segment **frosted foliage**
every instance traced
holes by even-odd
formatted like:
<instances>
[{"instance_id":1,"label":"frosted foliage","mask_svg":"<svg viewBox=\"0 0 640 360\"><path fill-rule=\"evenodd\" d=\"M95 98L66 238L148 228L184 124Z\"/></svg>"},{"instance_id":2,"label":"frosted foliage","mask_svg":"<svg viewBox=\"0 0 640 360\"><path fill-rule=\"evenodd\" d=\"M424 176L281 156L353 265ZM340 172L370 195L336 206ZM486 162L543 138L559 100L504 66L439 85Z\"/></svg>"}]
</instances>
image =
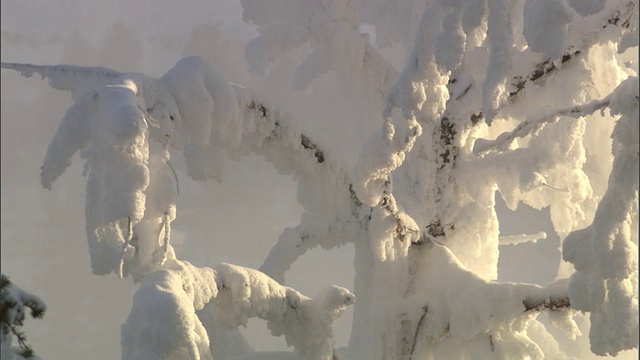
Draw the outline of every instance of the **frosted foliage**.
<instances>
[{"instance_id":1,"label":"frosted foliage","mask_svg":"<svg viewBox=\"0 0 640 360\"><path fill-rule=\"evenodd\" d=\"M39 297L29 293L12 284L4 274L1 275L2 289L0 295L0 307L2 310L0 326L0 355L2 359L11 360L21 360L25 359L40 360L40 357L34 354L30 356L25 351L27 346L21 328L24 323L26 316L28 310L33 318L40 318L46 310L47 306ZM18 332L23 338L16 338L14 341L14 330ZM29 346L28 350L33 350Z\"/></svg>"},{"instance_id":2,"label":"frosted foliage","mask_svg":"<svg viewBox=\"0 0 640 360\"><path fill-rule=\"evenodd\" d=\"M575 309L591 312L591 327L590 334L592 351L597 354L608 354L615 355L620 351L636 347L638 343L638 297L637 293L638 273L637 236L631 237L633 220L637 215L638 185L638 77L631 77L621 83L613 93L610 107L612 115L621 115L613 131L613 147L614 161L607 189L597 209L592 225L584 229L571 233L564 242L563 257L574 265L576 272L571 278L570 296Z\"/></svg>"}]
</instances>

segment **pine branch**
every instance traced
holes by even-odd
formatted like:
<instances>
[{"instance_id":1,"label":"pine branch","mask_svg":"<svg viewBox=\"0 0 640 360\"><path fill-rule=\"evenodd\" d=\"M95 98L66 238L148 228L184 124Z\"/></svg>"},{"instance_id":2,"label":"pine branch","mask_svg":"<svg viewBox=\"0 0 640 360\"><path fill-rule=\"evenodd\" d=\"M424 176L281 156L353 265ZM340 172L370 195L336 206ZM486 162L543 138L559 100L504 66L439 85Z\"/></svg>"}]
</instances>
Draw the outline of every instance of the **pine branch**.
<instances>
[{"instance_id":1,"label":"pine branch","mask_svg":"<svg viewBox=\"0 0 640 360\"><path fill-rule=\"evenodd\" d=\"M31 316L35 318L43 318L45 311L45 305L36 297L23 291L12 284L6 275L0 274L0 327L2 330L2 336L10 334L16 338L19 346L19 350L15 350L23 357L28 358L34 357L34 350L28 345L26 335L20 328L23 324L24 318L24 307L29 308ZM9 287L13 287L12 292Z\"/></svg>"}]
</instances>

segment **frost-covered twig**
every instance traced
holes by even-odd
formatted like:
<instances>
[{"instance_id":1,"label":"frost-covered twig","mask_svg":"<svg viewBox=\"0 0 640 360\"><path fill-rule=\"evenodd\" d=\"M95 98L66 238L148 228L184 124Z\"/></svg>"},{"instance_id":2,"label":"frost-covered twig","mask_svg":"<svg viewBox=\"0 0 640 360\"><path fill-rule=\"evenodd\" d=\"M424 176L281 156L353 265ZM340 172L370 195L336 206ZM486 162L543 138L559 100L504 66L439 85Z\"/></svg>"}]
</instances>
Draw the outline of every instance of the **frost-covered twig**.
<instances>
[{"instance_id":1,"label":"frost-covered twig","mask_svg":"<svg viewBox=\"0 0 640 360\"><path fill-rule=\"evenodd\" d=\"M560 116L568 116L576 119L590 115L597 111L609 106L611 99L611 95L601 99L597 99L585 104L571 106L555 109L545 109L528 118L516 126L514 130L500 134L495 140L487 140L479 139L475 142L473 151L477 155L483 155L491 151L506 151L516 138L523 138L533 133L537 133L548 123L556 122Z\"/></svg>"},{"instance_id":2,"label":"frost-covered twig","mask_svg":"<svg viewBox=\"0 0 640 360\"><path fill-rule=\"evenodd\" d=\"M536 232L538 233L530 234L506 235L499 237L499 241L500 245L515 245L525 243L537 242L539 240L548 238L546 232Z\"/></svg>"}]
</instances>

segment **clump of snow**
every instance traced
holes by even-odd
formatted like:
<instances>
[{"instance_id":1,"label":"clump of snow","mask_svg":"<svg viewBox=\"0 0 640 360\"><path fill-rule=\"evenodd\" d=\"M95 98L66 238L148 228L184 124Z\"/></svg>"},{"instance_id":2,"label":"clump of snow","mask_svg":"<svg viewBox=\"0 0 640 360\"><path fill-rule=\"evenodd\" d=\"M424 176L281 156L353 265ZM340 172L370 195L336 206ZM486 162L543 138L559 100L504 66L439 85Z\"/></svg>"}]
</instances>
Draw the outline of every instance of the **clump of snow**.
<instances>
[{"instance_id":1,"label":"clump of snow","mask_svg":"<svg viewBox=\"0 0 640 360\"><path fill-rule=\"evenodd\" d=\"M544 351L534 343L527 333L527 328L536 315L536 311L527 311L525 304L535 302L541 303L547 300L566 296L566 285L554 284L544 288L535 285L495 283L481 279L465 268L450 250L441 245L433 243L425 243L415 250L421 265L415 277L416 290L407 300L406 304L416 316L412 316L410 324L413 353L415 358L432 356L438 358L449 356L456 358L465 358L508 359L524 355L537 359L544 359Z\"/></svg>"},{"instance_id":2,"label":"clump of snow","mask_svg":"<svg viewBox=\"0 0 640 360\"><path fill-rule=\"evenodd\" d=\"M161 270L147 275L143 280L140 288L134 296L132 309L127 320L122 327L122 359L213 359L209 347L209 337L194 311L200 309L218 293L214 271L206 268L198 269L187 263L176 262L173 269Z\"/></svg>"},{"instance_id":3,"label":"clump of snow","mask_svg":"<svg viewBox=\"0 0 640 360\"><path fill-rule=\"evenodd\" d=\"M524 13L524 35L530 49L535 52L543 53L547 56L555 58L561 55L565 48L565 38L567 35L567 28L573 17L573 12L564 0L529 0L525 2Z\"/></svg>"},{"instance_id":4,"label":"clump of snow","mask_svg":"<svg viewBox=\"0 0 640 360\"><path fill-rule=\"evenodd\" d=\"M257 270L221 263L212 268L197 268L186 262L175 260L168 260L164 269L151 273L145 277L140 288L134 297L133 308L122 330L123 359L172 358L212 359L206 330L196 314L197 310L212 315L220 325L233 328L246 324L249 318L258 317L266 320L269 328L274 336L284 335L287 342L301 359L331 360L334 353L332 324L342 313L346 307L355 301L354 295L345 288L331 286L322 291L314 298L308 298L292 288L283 286Z\"/></svg>"}]
</instances>

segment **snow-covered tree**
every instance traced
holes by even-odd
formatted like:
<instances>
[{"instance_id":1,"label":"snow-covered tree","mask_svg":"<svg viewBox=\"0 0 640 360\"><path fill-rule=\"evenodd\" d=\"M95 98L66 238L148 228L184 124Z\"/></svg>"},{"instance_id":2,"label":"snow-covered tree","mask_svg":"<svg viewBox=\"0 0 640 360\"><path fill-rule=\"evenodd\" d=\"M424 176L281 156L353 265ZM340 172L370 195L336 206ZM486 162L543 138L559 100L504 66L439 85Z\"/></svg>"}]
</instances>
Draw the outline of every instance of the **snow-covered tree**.
<instances>
[{"instance_id":1,"label":"snow-covered tree","mask_svg":"<svg viewBox=\"0 0 640 360\"><path fill-rule=\"evenodd\" d=\"M244 20L256 25L258 36L246 45L246 60L252 71L267 75L289 51L306 53L293 74L291 87L304 91L325 74L334 73L337 86L360 97L370 119L343 119L376 126L354 164L310 135L301 120L289 118L286 104L269 103L258 93L225 80L208 60L197 55L183 58L161 78L97 67L3 63L1 67L47 78L52 88L70 91L74 98L48 148L41 174L42 185L49 190L78 152L86 164L86 230L93 273L129 277L141 284L122 332L122 356L126 359L155 358L228 358L253 352L236 329L254 317L265 320L273 335L282 336L300 359L514 359L573 358L571 351L560 346L537 316L545 312L548 322L574 339L582 335L573 317L589 313L591 351L598 355L613 355L638 346L638 66L623 61L638 45L638 1L492 0L448 1L242 0ZM281 173L294 176L303 213L299 226L285 229L259 270L221 263L211 267L197 267L179 258L171 244L171 225L178 215L176 204L181 176L170 163L177 152L183 152L187 175L196 180L221 179L225 159L259 154ZM495 193L513 210L523 203L538 209L549 208L555 232L562 238L562 262L555 281L543 287L532 284L497 282L500 246L542 240L546 233L500 236ZM329 249L348 244L355 246L353 290L332 286L309 298L286 284L285 273L300 256L314 247ZM351 337L347 348L335 350L332 324L356 298ZM396 69L385 52L386 48L407 49L404 68Z\"/></svg>"},{"instance_id":2,"label":"snow-covered tree","mask_svg":"<svg viewBox=\"0 0 640 360\"><path fill-rule=\"evenodd\" d=\"M24 324L26 309L29 309L30 315L35 318L43 318L46 308L46 304L36 296L26 292L11 283L7 276L1 273L0 278L0 352L2 359L10 360L31 359L36 360L40 359L27 342L26 335L21 329ZM14 336L18 345L14 347Z\"/></svg>"}]
</instances>

